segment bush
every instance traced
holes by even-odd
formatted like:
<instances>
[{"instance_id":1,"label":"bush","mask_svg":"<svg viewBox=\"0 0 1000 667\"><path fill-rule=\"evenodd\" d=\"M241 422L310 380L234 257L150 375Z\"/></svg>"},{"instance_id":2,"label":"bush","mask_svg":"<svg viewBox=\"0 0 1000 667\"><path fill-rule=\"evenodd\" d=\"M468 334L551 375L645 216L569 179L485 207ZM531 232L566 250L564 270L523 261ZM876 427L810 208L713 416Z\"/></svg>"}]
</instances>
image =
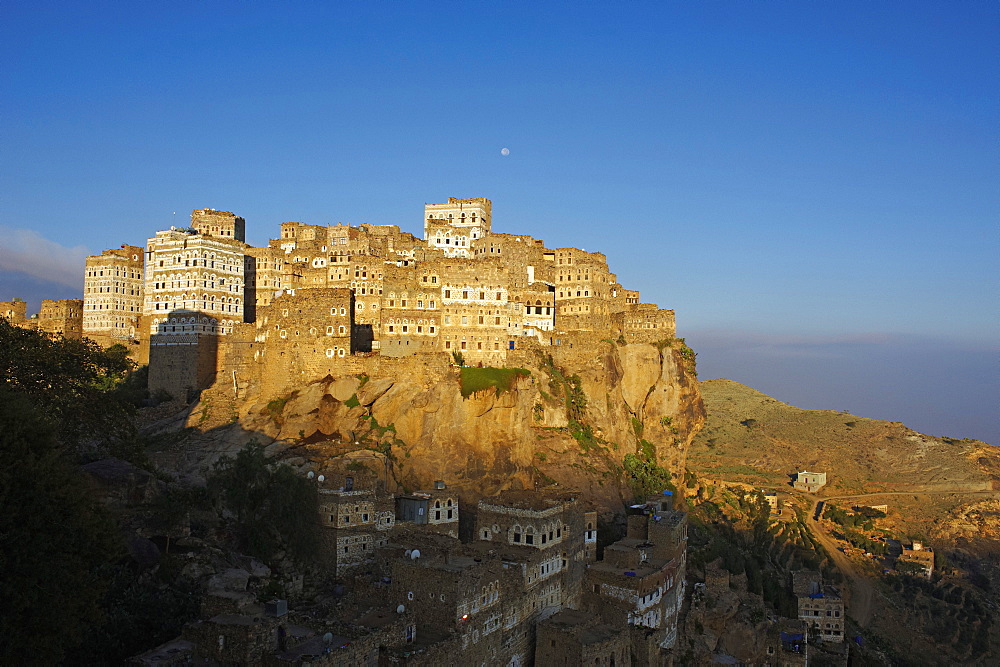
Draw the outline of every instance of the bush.
<instances>
[{"instance_id":1,"label":"bush","mask_svg":"<svg viewBox=\"0 0 1000 667\"><path fill-rule=\"evenodd\" d=\"M659 466L655 462L647 461L632 453L624 455L623 466L636 500L640 501L644 500L649 496L666 490L670 490L676 493L676 489L671 482L671 475L669 471Z\"/></svg>"},{"instance_id":2,"label":"bush","mask_svg":"<svg viewBox=\"0 0 1000 667\"><path fill-rule=\"evenodd\" d=\"M468 367L463 366L460 373L461 391L463 398L467 398L471 394L493 388L497 395L513 389L519 378L530 376L530 371L522 368Z\"/></svg>"}]
</instances>

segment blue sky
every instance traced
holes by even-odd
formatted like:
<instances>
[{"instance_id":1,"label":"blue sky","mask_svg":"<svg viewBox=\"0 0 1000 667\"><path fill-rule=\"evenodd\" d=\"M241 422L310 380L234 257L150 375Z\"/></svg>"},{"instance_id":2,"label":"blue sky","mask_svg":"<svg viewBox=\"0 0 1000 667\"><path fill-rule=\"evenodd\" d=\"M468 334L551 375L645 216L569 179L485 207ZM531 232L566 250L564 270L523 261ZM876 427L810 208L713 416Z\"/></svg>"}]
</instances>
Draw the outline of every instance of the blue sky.
<instances>
[{"instance_id":1,"label":"blue sky","mask_svg":"<svg viewBox=\"0 0 1000 667\"><path fill-rule=\"evenodd\" d=\"M928 433L1000 441L997 253L1000 248L1000 5L992 2L922 3L679 2L581 3L57 3L13 1L0 4L0 232L0 299L74 296L82 284L82 256L125 243L141 244L158 229L185 223L192 208L230 209L248 220L248 241L262 245L285 220L394 224L421 236L422 205L455 196L492 198L495 229L604 252L621 282L662 307L676 308L679 330L700 354L701 378L728 376L802 407L852 410L857 415L896 420Z\"/></svg>"}]
</instances>

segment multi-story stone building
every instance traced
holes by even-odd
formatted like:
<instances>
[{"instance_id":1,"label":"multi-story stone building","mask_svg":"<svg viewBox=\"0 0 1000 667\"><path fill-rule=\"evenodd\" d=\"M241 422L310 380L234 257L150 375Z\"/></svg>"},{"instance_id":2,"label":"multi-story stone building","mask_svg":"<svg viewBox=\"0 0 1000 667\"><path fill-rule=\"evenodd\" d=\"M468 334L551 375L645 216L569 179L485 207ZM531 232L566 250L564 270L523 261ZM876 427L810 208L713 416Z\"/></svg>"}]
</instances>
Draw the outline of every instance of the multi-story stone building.
<instances>
[{"instance_id":1,"label":"multi-story stone building","mask_svg":"<svg viewBox=\"0 0 1000 667\"><path fill-rule=\"evenodd\" d=\"M450 197L446 204L432 205L425 205L425 219L424 230L427 247L443 251L446 257L470 257L473 242L490 234L492 221L492 202L485 198L460 199Z\"/></svg>"},{"instance_id":2,"label":"multi-story stone building","mask_svg":"<svg viewBox=\"0 0 1000 667\"><path fill-rule=\"evenodd\" d=\"M446 487L444 481L436 481L434 489L413 492L396 497L396 515L401 522L408 522L418 526L424 526L426 531L459 538L459 500L457 495Z\"/></svg>"},{"instance_id":3,"label":"multi-story stone building","mask_svg":"<svg viewBox=\"0 0 1000 667\"><path fill-rule=\"evenodd\" d=\"M672 496L653 497L646 504L633 506L628 518L627 537L605 548L603 559L588 568L583 586L584 606L614 626L628 625L630 633L632 653L639 665L656 664L660 650L673 648L677 637L677 618L684 597L686 569L687 515L672 509Z\"/></svg>"},{"instance_id":4,"label":"multi-story stone building","mask_svg":"<svg viewBox=\"0 0 1000 667\"><path fill-rule=\"evenodd\" d=\"M380 497L371 490L333 489L320 487L319 492L319 509L320 523L323 527L324 565L333 573L340 576L350 571L373 561L375 556L375 549L388 545L388 535L395 525L395 515L391 498Z\"/></svg>"},{"instance_id":5,"label":"multi-story stone building","mask_svg":"<svg viewBox=\"0 0 1000 667\"><path fill-rule=\"evenodd\" d=\"M38 317L25 322L30 326L46 333L72 339L81 339L83 334L83 299L63 299L61 300L42 300L41 307Z\"/></svg>"},{"instance_id":6,"label":"multi-story stone building","mask_svg":"<svg viewBox=\"0 0 1000 667\"><path fill-rule=\"evenodd\" d=\"M821 574L817 571L800 571L793 573L792 588L797 600L798 610L798 619L804 622L820 639L835 642L843 642L845 638L845 625L844 604L839 592L832 587L823 585Z\"/></svg>"},{"instance_id":7,"label":"multi-story stone building","mask_svg":"<svg viewBox=\"0 0 1000 667\"><path fill-rule=\"evenodd\" d=\"M219 362L219 337L232 333L236 326L245 321L246 275L254 273L254 257L246 253L244 219L228 212L206 209L192 211L192 227L159 231L147 241L143 298L143 314L149 328L143 333L149 340L150 388L176 396L184 394L189 395L214 383Z\"/></svg>"},{"instance_id":8,"label":"multi-story stone building","mask_svg":"<svg viewBox=\"0 0 1000 667\"><path fill-rule=\"evenodd\" d=\"M244 321L245 281L247 270L246 246L241 241L223 237L206 236L189 229L160 231L148 241L146 252L144 300L143 313L151 318L149 334L163 336L191 332L217 335L231 333L233 326Z\"/></svg>"},{"instance_id":9,"label":"multi-story stone building","mask_svg":"<svg viewBox=\"0 0 1000 667\"><path fill-rule=\"evenodd\" d=\"M99 255L87 257L84 284L83 313L83 334L106 346L116 343L130 343L138 341L139 323L143 309L144 267L144 248L123 244L121 248L106 250Z\"/></svg>"},{"instance_id":10,"label":"multi-story stone building","mask_svg":"<svg viewBox=\"0 0 1000 667\"><path fill-rule=\"evenodd\" d=\"M27 303L17 297L11 301L5 302L0 302L0 315L7 319L9 323L18 326L22 326L27 318L26 311Z\"/></svg>"}]
</instances>

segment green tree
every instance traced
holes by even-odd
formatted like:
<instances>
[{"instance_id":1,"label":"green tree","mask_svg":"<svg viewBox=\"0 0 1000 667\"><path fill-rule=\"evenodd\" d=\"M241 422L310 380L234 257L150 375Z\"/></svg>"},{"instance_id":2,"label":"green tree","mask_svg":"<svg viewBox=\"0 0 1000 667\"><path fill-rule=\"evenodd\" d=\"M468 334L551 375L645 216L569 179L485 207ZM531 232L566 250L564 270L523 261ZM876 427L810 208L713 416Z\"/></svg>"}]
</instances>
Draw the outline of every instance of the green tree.
<instances>
[{"instance_id":1,"label":"green tree","mask_svg":"<svg viewBox=\"0 0 1000 667\"><path fill-rule=\"evenodd\" d=\"M106 350L88 339L68 339L14 326L0 316L0 384L10 391L26 397L53 421L62 443L76 448L79 454L83 448L97 448L90 457L102 455L126 442L134 441L135 431L131 419L133 407L128 401L134 394L118 391L135 366L128 358L126 349L118 344Z\"/></svg>"},{"instance_id":2,"label":"green tree","mask_svg":"<svg viewBox=\"0 0 1000 667\"><path fill-rule=\"evenodd\" d=\"M316 558L319 542L317 491L313 483L295 474L289 466L275 463L264 454L263 446L252 442L234 457L223 456L215 465L208 481L209 489L224 517L229 518L239 548L249 554L267 560L280 548L286 548L292 557L300 561L308 561Z\"/></svg>"},{"instance_id":3,"label":"green tree","mask_svg":"<svg viewBox=\"0 0 1000 667\"><path fill-rule=\"evenodd\" d=\"M15 664L28 660L42 664L55 664L79 643L92 624L100 619L100 600L110 581L110 566L123 552L114 527L89 490L86 479L60 448L56 428L34 398L0 385L0 508L0 609L0 664ZM65 403L68 412L76 409Z\"/></svg>"},{"instance_id":4,"label":"green tree","mask_svg":"<svg viewBox=\"0 0 1000 667\"><path fill-rule=\"evenodd\" d=\"M665 490L672 490L676 495L676 487L672 484L670 472L656 464L655 461L647 460L629 452L623 459L623 467L633 492L636 501L644 501L648 496L659 493Z\"/></svg>"}]
</instances>

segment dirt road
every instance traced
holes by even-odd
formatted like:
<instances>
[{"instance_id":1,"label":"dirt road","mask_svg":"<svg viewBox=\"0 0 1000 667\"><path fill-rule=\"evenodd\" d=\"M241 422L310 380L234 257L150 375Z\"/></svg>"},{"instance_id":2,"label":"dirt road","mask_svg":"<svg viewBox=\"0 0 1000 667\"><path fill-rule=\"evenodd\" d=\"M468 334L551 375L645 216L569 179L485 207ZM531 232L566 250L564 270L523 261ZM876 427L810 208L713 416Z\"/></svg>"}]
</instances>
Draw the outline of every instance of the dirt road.
<instances>
[{"instance_id":1,"label":"dirt road","mask_svg":"<svg viewBox=\"0 0 1000 667\"><path fill-rule=\"evenodd\" d=\"M874 588L871 581L857 569L855 565L844 553L840 551L838 545L826 532L820 521L816 517L818 504L829 499L815 500L807 518L807 523L814 535L827 552L836 567L845 575L850 584L848 599L844 600L847 612L860 626L865 627L870 622L873 610L874 596Z\"/></svg>"},{"instance_id":2,"label":"dirt road","mask_svg":"<svg viewBox=\"0 0 1000 667\"><path fill-rule=\"evenodd\" d=\"M833 500L854 499L878 496L918 495L935 494L987 495L992 496L998 495L998 491L939 490L927 491L914 490L908 491L886 492L832 496L816 499L807 517L807 523L814 535L827 551L835 565L846 577L850 583L850 591L845 605L850 616L863 627L867 626L871 620L875 604L875 588L870 578L860 571L855 563L840 550L837 542L828 534L816 515L820 504Z\"/></svg>"}]
</instances>

